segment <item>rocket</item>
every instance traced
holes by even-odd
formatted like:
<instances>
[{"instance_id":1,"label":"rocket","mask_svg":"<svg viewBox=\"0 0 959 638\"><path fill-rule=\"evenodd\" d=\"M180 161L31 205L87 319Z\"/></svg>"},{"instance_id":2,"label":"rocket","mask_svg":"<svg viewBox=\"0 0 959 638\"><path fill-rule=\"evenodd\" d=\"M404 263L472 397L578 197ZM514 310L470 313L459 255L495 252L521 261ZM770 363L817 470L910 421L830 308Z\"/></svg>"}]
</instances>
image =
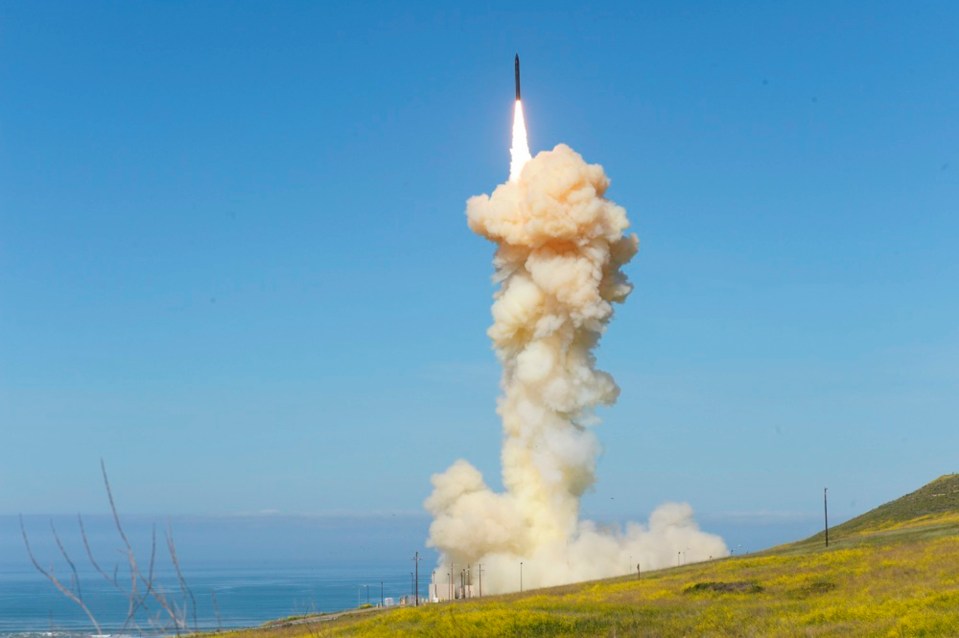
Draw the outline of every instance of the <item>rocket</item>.
<instances>
[{"instance_id":1,"label":"rocket","mask_svg":"<svg viewBox=\"0 0 959 638\"><path fill-rule=\"evenodd\" d=\"M520 65L519 58L517 53L515 57L514 65L515 75L515 97L516 101L521 101L520 82Z\"/></svg>"}]
</instances>

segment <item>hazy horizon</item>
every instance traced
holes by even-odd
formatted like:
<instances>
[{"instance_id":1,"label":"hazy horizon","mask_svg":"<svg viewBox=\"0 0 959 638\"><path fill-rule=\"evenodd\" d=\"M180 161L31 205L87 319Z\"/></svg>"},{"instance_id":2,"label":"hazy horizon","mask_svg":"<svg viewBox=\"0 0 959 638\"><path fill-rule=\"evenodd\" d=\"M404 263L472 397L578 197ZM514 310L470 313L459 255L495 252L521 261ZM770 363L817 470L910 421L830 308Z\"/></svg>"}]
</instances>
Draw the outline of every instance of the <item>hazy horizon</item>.
<instances>
[{"instance_id":1,"label":"hazy horizon","mask_svg":"<svg viewBox=\"0 0 959 638\"><path fill-rule=\"evenodd\" d=\"M255 555L262 564L317 566L350 563L374 564L380 560L400 565L418 550L432 568L436 553L423 545L431 518L425 512L393 515L374 514L366 515L317 514L311 515L217 515L122 516L122 521L139 555L148 555L152 525L156 525L159 557L166 560L165 532L169 521L183 568L188 571L192 565L207 567L211 565L248 564ZM733 513L720 516L703 513L698 516L702 526L724 536L733 552L756 551L778 544L799 540L815 533L822 528L822 515L766 512L753 514ZM63 564L49 528L51 520L79 568L89 564L82 545L76 514L24 515L25 525L34 551L42 565ZM122 546L110 514L82 515L97 560L119 560L115 553ZM0 514L0 564L32 570L20 532L18 515ZM601 525L620 525L631 519L645 520L649 513L638 512L621 520L597 519ZM851 517L838 511L831 514L831 524L837 525Z\"/></svg>"}]
</instances>

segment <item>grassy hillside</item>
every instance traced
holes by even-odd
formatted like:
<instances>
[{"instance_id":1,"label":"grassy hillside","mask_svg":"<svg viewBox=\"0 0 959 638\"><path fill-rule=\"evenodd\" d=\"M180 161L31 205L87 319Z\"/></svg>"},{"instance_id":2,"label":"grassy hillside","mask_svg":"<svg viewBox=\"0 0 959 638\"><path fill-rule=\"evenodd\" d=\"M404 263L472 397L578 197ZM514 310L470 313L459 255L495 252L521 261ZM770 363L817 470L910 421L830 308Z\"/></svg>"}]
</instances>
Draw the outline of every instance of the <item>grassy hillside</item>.
<instances>
[{"instance_id":1,"label":"grassy hillside","mask_svg":"<svg viewBox=\"0 0 959 638\"><path fill-rule=\"evenodd\" d=\"M949 536L956 533L959 526L959 474L948 474L940 477L911 493L876 508L829 530L830 544L844 546L850 543L874 543L893 539L901 534L915 541L921 536L930 538L941 535ZM804 551L824 544L824 533L820 532L807 539L772 550L786 552Z\"/></svg>"},{"instance_id":2,"label":"grassy hillside","mask_svg":"<svg viewBox=\"0 0 959 638\"><path fill-rule=\"evenodd\" d=\"M238 632L238 638L312 638L322 636L814 636L959 636L959 475L949 475L838 527L830 535L830 547L825 549L819 537L762 552L645 574L641 578L620 578L475 600L341 616L334 619Z\"/></svg>"},{"instance_id":3,"label":"grassy hillside","mask_svg":"<svg viewBox=\"0 0 959 638\"><path fill-rule=\"evenodd\" d=\"M937 518L950 514L959 515L959 474L949 474L940 477L911 493L885 504L840 525L831 530L831 535L838 538L846 535L887 529L903 523L912 523L928 518Z\"/></svg>"}]
</instances>

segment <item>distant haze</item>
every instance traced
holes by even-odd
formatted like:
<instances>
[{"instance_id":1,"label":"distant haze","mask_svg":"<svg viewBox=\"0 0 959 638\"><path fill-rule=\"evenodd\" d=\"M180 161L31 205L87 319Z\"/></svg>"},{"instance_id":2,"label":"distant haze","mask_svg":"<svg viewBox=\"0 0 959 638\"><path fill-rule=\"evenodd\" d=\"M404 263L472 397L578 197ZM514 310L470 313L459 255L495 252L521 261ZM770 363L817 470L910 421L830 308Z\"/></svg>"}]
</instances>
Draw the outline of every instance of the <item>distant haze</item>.
<instances>
[{"instance_id":1,"label":"distant haze","mask_svg":"<svg viewBox=\"0 0 959 638\"><path fill-rule=\"evenodd\" d=\"M162 517L124 516L124 526L142 562L149 556L151 528L156 524L161 555L166 553L163 537L169 522L184 571L188 573L192 565L311 565L364 567L413 565L410 560L414 552L420 548L429 520L422 514L390 515L362 515L289 516L281 515L199 517ZM35 515L24 518L34 551L42 564L63 563L49 530L52 521L77 565L81 568L88 563L75 516L58 515L53 517ZM110 565L122 559L119 550L122 546L111 518L103 515L84 516L85 525L94 551L99 560ZM15 516L0 516L0 564L30 566Z\"/></svg>"}]
</instances>

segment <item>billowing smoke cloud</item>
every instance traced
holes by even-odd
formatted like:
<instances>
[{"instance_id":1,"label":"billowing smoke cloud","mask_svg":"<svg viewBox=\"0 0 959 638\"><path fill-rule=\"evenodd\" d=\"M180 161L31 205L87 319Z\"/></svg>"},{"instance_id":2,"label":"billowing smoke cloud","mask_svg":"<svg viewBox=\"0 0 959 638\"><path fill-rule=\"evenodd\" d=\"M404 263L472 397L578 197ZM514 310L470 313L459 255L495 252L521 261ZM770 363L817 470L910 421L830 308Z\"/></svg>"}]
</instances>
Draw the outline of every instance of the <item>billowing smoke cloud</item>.
<instances>
[{"instance_id":1,"label":"billowing smoke cloud","mask_svg":"<svg viewBox=\"0 0 959 638\"><path fill-rule=\"evenodd\" d=\"M525 587L538 587L622 574L641 564L644 570L728 555L721 538L700 531L687 504L664 504L654 511L646 525L631 523L623 529L601 529L591 521L579 521L579 499L593 483L600 446L594 434L594 407L614 403L620 391L609 374L596 369L593 351L613 313L613 303L622 303L633 289L620 269L638 252L638 237L626 233L629 223L624 209L603 197L609 182L601 166L588 164L568 146L562 144L526 162L518 176L497 187L491 196L473 196L466 205L470 229L496 243L495 280L500 283L492 310L494 322L488 332L503 367L502 394L497 408L503 423L502 473L506 493L494 493L471 464L459 459L448 470L432 477L434 491L424 504L434 517L428 543L442 553L436 580L445 584L448 571L458 583L461 568L483 564L483 593L518 590L521 560Z\"/></svg>"}]
</instances>

